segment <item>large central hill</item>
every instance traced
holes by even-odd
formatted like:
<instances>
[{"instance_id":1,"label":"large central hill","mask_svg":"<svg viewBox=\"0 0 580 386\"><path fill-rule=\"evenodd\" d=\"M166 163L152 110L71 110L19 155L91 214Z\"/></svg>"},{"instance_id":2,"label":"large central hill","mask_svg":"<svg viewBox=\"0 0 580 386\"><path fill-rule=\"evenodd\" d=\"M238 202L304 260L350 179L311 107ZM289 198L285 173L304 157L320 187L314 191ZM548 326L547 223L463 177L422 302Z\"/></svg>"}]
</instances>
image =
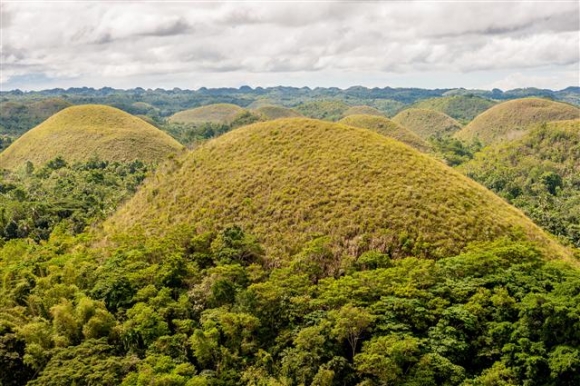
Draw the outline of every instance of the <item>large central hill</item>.
<instances>
[{"instance_id":1,"label":"large central hill","mask_svg":"<svg viewBox=\"0 0 580 386\"><path fill-rule=\"evenodd\" d=\"M576 119L580 118L580 109L574 106L541 98L524 98L501 103L491 108L478 116L464 128L456 133L455 137L464 141L471 142L478 140L487 145L505 140L512 140L522 137L530 127L552 121Z\"/></svg>"},{"instance_id":2,"label":"large central hill","mask_svg":"<svg viewBox=\"0 0 580 386\"><path fill-rule=\"evenodd\" d=\"M459 121L464 124L470 121L483 112L495 105L496 102L482 97L465 95L456 95L452 96L448 96L428 99L420 101L413 105L414 108L433 110L443 113Z\"/></svg>"},{"instance_id":3,"label":"large central hill","mask_svg":"<svg viewBox=\"0 0 580 386\"><path fill-rule=\"evenodd\" d=\"M67 161L85 161L94 156L110 161L131 161L137 159L147 162L158 162L181 150L182 146L166 134L141 119L113 107L97 105L82 105L65 108L22 136L0 155L0 168L14 169L29 161L36 165L44 163L58 156L62 156Z\"/></svg>"},{"instance_id":4,"label":"large central hill","mask_svg":"<svg viewBox=\"0 0 580 386\"><path fill-rule=\"evenodd\" d=\"M396 141L371 131L339 124L306 119L286 119L255 124L241 128L210 141L189 154L174 172L160 173L148 181L133 198L104 225L107 234L139 228L153 234L162 234L176 224L196 225L199 231L219 230L234 225L239 225L263 244L270 259L279 259L297 252L308 241L321 236L328 236L336 254L357 255L368 249L379 249L397 256L408 254L429 257L437 257L455 253L472 241L493 239L499 236L521 235L551 248L553 255L567 253L520 212L481 186L432 158Z\"/></svg>"},{"instance_id":5,"label":"large central hill","mask_svg":"<svg viewBox=\"0 0 580 386\"><path fill-rule=\"evenodd\" d=\"M426 152L430 150L429 144L413 132L387 118L373 115L349 115L338 122L341 123L352 126L371 130L375 131L386 136L407 144L423 152Z\"/></svg>"},{"instance_id":6,"label":"large central hill","mask_svg":"<svg viewBox=\"0 0 580 386\"><path fill-rule=\"evenodd\" d=\"M453 134L461 129L461 124L454 119L444 113L433 110L423 109L411 108L402 111L393 117L393 121L405 127L424 139L428 139L432 137L453 135Z\"/></svg>"}]
</instances>

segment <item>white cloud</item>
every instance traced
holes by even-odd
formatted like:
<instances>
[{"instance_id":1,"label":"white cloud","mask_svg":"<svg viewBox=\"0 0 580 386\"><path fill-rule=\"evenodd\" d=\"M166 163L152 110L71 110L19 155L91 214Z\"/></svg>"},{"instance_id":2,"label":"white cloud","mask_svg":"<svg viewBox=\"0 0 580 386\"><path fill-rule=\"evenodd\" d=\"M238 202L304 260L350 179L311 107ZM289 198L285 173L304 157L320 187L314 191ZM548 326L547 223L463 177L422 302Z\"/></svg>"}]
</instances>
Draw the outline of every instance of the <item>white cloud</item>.
<instances>
[{"instance_id":1,"label":"white cloud","mask_svg":"<svg viewBox=\"0 0 580 386\"><path fill-rule=\"evenodd\" d=\"M202 78L217 82L214 86L239 85L254 79L256 85L278 78L279 85L290 79L302 79L303 84L316 86L322 74L335 74L337 85L345 80L344 73L352 80L377 79L377 74L400 76L419 73L474 73L484 71L505 77L505 70L516 73L536 69L557 73L579 62L579 3L431 3L422 2L400 3L288 3L151 3L139 2L123 3L102 1L86 3L9 3L2 6L3 36L2 48L3 84L8 87L39 88L25 79L43 77L57 86L61 83L80 85L94 84L130 87L163 84L167 87L184 86L179 82ZM556 74L550 78L558 83Z\"/></svg>"}]
</instances>

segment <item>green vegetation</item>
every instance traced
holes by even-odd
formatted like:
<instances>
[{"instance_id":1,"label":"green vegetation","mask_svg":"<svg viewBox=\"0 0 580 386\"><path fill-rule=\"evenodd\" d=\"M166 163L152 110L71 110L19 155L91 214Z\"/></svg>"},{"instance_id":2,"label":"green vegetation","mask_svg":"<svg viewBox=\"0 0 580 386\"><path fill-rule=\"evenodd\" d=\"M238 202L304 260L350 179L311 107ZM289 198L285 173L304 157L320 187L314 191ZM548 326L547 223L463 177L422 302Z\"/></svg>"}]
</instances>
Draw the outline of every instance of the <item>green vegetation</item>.
<instances>
[{"instance_id":1,"label":"green vegetation","mask_svg":"<svg viewBox=\"0 0 580 386\"><path fill-rule=\"evenodd\" d=\"M106 223L109 234L115 230L142 228L153 234L163 234L170 224L194 224L200 230L224 229L233 224L238 224L257 237L264 247L270 260L279 260L295 253L307 242L322 235L330 238L333 254L358 256L367 250L377 248L399 256L409 255L431 257L440 257L459 252L471 241L493 239L500 235L512 235L536 241L556 254L567 255L566 251L558 246L520 212L484 188L434 159L398 142L368 130L307 119L287 119L261 123L240 128L204 144L176 163L176 170L150 179L125 206Z\"/></svg>"},{"instance_id":2,"label":"green vegetation","mask_svg":"<svg viewBox=\"0 0 580 386\"><path fill-rule=\"evenodd\" d=\"M0 154L0 168L13 170L24 165L29 161L36 165L41 165L59 156L69 163L87 161L95 157L107 161L129 162L135 160L140 160L147 163L156 163L164 160L171 154L178 153L183 147L168 135L140 119L115 108L95 105L84 105L70 107L61 111L21 137Z\"/></svg>"},{"instance_id":3,"label":"green vegetation","mask_svg":"<svg viewBox=\"0 0 580 386\"><path fill-rule=\"evenodd\" d=\"M459 170L497 193L522 210L540 226L580 247L580 120L547 123L532 129L521 139L488 147L476 154L473 160L462 165Z\"/></svg>"},{"instance_id":4,"label":"green vegetation","mask_svg":"<svg viewBox=\"0 0 580 386\"><path fill-rule=\"evenodd\" d=\"M434 110L412 108L404 110L396 115L392 120L408 129L422 138L426 140L435 137L447 137L460 130L461 126L456 120L445 114Z\"/></svg>"},{"instance_id":5,"label":"green vegetation","mask_svg":"<svg viewBox=\"0 0 580 386\"><path fill-rule=\"evenodd\" d=\"M265 105L259 107L254 111L265 120L271 120L275 119L284 118L301 117L302 115L296 111L292 109L279 106Z\"/></svg>"},{"instance_id":6,"label":"green vegetation","mask_svg":"<svg viewBox=\"0 0 580 386\"><path fill-rule=\"evenodd\" d=\"M71 106L71 103L61 98L47 98L38 100L36 99L28 101L3 101L0 105L0 134L4 135L8 135L15 138L21 135L33 127L37 125L59 111L67 107Z\"/></svg>"},{"instance_id":7,"label":"green vegetation","mask_svg":"<svg viewBox=\"0 0 580 386\"><path fill-rule=\"evenodd\" d=\"M397 123L384 117L373 115L349 115L338 122L347 125L371 130L404 143L423 152L428 152L430 149L430 145L414 133Z\"/></svg>"},{"instance_id":8,"label":"green vegetation","mask_svg":"<svg viewBox=\"0 0 580 386\"><path fill-rule=\"evenodd\" d=\"M353 115L366 115L385 116L382 112L377 109L373 107L367 106L361 105L363 106L353 106L349 108L343 113L343 117L347 117Z\"/></svg>"},{"instance_id":9,"label":"green vegetation","mask_svg":"<svg viewBox=\"0 0 580 386\"><path fill-rule=\"evenodd\" d=\"M415 108L433 110L443 113L455 119L463 124L466 124L483 112L487 110L496 104L494 101L477 96L469 95L454 95L452 96L448 96L428 99L417 102L411 107Z\"/></svg>"},{"instance_id":10,"label":"green vegetation","mask_svg":"<svg viewBox=\"0 0 580 386\"><path fill-rule=\"evenodd\" d=\"M471 142L478 140L486 145L519 138L525 134L527 129L533 126L551 121L575 119L580 118L580 109L571 105L538 98L525 98L501 103L491 108L480 115L465 127L456 133L455 137L465 142Z\"/></svg>"},{"instance_id":11,"label":"green vegetation","mask_svg":"<svg viewBox=\"0 0 580 386\"><path fill-rule=\"evenodd\" d=\"M55 227L75 233L83 232L87 226L112 214L120 202L135 193L137 187L145 177L148 167L140 161L126 163L102 161L98 159L92 159L87 162L68 164L61 156L43 165L36 166L29 162L17 172L7 173L0 177L0 240L8 240L16 238L28 238L38 241L47 239Z\"/></svg>"},{"instance_id":12,"label":"green vegetation","mask_svg":"<svg viewBox=\"0 0 580 386\"><path fill-rule=\"evenodd\" d=\"M579 289L580 271L558 262L548 263L533 245L505 240L474 246L463 254L434 261L370 251L336 269L332 249L324 237L308 243L282 267L274 268L265 262L260 246L237 226L218 233L195 233L191 227L178 227L161 239L140 234L115 235L115 246L96 247L85 234L75 239L57 231L44 246L15 239L0 248L0 366L0 383L4 385L299 385L494 385L571 386L580 383Z\"/></svg>"},{"instance_id":13,"label":"green vegetation","mask_svg":"<svg viewBox=\"0 0 580 386\"><path fill-rule=\"evenodd\" d=\"M304 116L310 118L331 121L337 121L343 117L345 112L349 109L349 106L345 103L339 100L318 100L314 101L302 103L294 107L294 109Z\"/></svg>"},{"instance_id":14,"label":"green vegetation","mask_svg":"<svg viewBox=\"0 0 580 386\"><path fill-rule=\"evenodd\" d=\"M236 105L230 104L213 104L179 112L173 115L167 119L169 123L194 124L202 124L206 123L217 124L229 124L245 111L244 109Z\"/></svg>"}]
</instances>

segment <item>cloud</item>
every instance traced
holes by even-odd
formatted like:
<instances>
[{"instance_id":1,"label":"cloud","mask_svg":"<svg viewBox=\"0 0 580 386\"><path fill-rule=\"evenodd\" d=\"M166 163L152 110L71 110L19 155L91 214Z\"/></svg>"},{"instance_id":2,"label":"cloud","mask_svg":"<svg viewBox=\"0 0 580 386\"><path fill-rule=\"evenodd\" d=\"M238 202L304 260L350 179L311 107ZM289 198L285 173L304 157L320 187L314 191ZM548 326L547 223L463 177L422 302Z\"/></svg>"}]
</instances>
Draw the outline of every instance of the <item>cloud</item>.
<instances>
[{"instance_id":1,"label":"cloud","mask_svg":"<svg viewBox=\"0 0 580 386\"><path fill-rule=\"evenodd\" d=\"M146 87L170 79L222 79L223 85L242 84L248 79L269 81L278 77L280 85L293 73L292 79L304 78L304 84L315 85L321 74L335 74L338 83L346 79L380 78L377 74L396 75L440 72L470 74L475 77L486 71L505 79L505 71L518 73L536 69L560 71L565 67L579 63L579 36L580 12L578 3L454 3L396 2L359 3L305 2L191 3L103 2L11 3L2 5L3 35L2 61L4 69L2 82L5 86L31 88L38 85L12 82L8 79L24 79L26 74L41 74L53 82L99 82L104 85L127 84Z\"/></svg>"}]
</instances>

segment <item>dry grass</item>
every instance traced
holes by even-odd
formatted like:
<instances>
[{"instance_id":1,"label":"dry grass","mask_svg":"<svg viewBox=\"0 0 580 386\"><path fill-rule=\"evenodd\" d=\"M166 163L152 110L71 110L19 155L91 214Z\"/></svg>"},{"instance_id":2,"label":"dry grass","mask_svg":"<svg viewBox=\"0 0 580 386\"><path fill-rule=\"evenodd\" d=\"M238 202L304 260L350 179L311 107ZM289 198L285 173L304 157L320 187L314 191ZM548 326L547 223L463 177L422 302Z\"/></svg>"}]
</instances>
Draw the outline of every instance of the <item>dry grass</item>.
<instances>
[{"instance_id":1,"label":"dry grass","mask_svg":"<svg viewBox=\"0 0 580 386\"><path fill-rule=\"evenodd\" d=\"M342 119L340 122L347 125L372 130L381 134L407 144L423 152L428 152L430 149L430 145L417 135L399 124L394 122L388 118L370 115L352 115Z\"/></svg>"},{"instance_id":2,"label":"dry grass","mask_svg":"<svg viewBox=\"0 0 580 386\"><path fill-rule=\"evenodd\" d=\"M478 140L487 145L507 140L517 139L523 136L530 127L551 121L576 119L580 118L580 109L574 106L563 103L537 98L524 98L501 103L491 108L474 119L471 123L455 134L456 138L468 142Z\"/></svg>"},{"instance_id":3,"label":"dry grass","mask_svg":"<svg viewBox=\"0 0 580 386\"><path fill-rule=\"evenodd\" d=\"M460 123L446 114L434 110L411 108L399 113L391 119L395 122L403 126L422 138L427 139L438 136L447 136L459 131L462 127Z\"/></svg>"},{"instance_id":4,"label":"dry grass","mask_svg":"<svg viewBox=\"0 0 580 386\"><path fill-rule=\"evenodd\" d=\"M98 105L83 105L65 108L22 136L0 155L0 168L15 169L29 161L36 165L42 164L58 156L62 156L66 161L85 161L94 156L111 161L129 161L137 159L147 162L158 162L166 159L169 155L180 151L183 147L168 135L142 120L116 108Z\"/></svg>"},{"instance_id":5,"label":"dry grass","mask_svg":"<svg viewBox=\"0 0 580 386\"><path fill-rule=\"evenodd\" d=\"M168 118L168 121L172 123L184 123L193 124L206 123L229 124L245 110L237 105L222 103L224 104L213 104L179 112Z\"/></svg>"},{"instance_id":6,"label":"dry grass","mask_svg":"<svg viewBox=\"0 0 580 386\"><path fill-rule=\"evenodd\" d=\"M310 240L323 235L328 236L337 255L358 255L367 249L377 249L400 255L404 253L426 257L438 257L456 253L473 241L491 240L501 236L520 237L535 241L554 256L567 256L569 252L550 238L520 212L486 189L452 169L410 147L372 131L339 124L306 119L282 119L242 127L206 143L180 160L175 170L160 172L148 180L139 192L104 225L107 235L136 228L155 234L165 234L171 227L181 224L192 224L200 231L219 230L237 223L264 244L269 260L279 261L294 253Z\"/></svg>"}]
</instances>

